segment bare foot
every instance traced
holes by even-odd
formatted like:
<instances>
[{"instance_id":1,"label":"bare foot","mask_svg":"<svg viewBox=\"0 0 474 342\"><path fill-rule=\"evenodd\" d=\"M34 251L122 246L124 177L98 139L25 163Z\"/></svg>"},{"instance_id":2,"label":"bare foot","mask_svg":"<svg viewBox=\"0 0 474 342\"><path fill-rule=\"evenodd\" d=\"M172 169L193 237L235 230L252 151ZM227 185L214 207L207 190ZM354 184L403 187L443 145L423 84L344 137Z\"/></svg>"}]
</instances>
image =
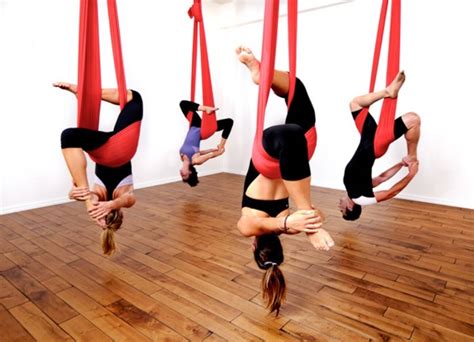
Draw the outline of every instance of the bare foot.
<instances>
[{"instance_id":1,"label":"bare foot","mask_svg":"<svg viewBox=\"0 0 474 342\"><path fill-rule=\"evenodd\" d=\"M75 84L71 84L66 82L55 82L54 84L53 82L53 87L57 87L61 89L66 90L74 94L78 93L77 92L77 87Z\"/></svg>"},{"instance_id":2,"label":"bare foot","mask_svg":"<svg viewBox=\"0 0 474 342\"><path fill-rule=\"evenodd\" d=\"M327 251L332 247L334 246L334 242L333 240L327 231L321 228L319 229L318 229L316 233L308 233L307 235L309 240L314 247L318 250L323 250Z\"/></svg>"},{"instance_id":3,"label":"bare foot","mask_svg":"<svg viewBox=\"0 0 474 342\"><path fill-rule=\"evenodd\" d=\"M405 75L404 70L400 71L396 77L386 89L388 97L392 98L396 98L398 95L398 93L402 86L405 81L406 76Z\"/></svg>"},{"instance_id":4,"label":"bare foot","mask_svg":"<svg viewBox=\"0 0 474 342\"><path fill-rule=\"evenodd\" d=\"M244 64L249 68L251 75L253 82L258 85L259 84L260 76L260 63L256 58L253 53L250 49L244 46L240 46L235 50L238 57L239 61Z\"/></svg>"}]
</instances>

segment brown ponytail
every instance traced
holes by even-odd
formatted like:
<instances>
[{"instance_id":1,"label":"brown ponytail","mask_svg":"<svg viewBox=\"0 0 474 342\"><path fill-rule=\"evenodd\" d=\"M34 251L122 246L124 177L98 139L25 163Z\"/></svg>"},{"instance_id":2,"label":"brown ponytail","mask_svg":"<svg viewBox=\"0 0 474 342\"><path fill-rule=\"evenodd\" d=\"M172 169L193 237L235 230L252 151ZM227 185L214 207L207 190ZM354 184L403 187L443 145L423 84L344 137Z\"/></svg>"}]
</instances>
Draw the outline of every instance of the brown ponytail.
<instances>
[{"instance_id":1,"label":"brown ponytail","mask_svg":"<svg viewBox=\"0 0 474 342\"><path fill-rule=\"evenodd\" d=\"M263 276L261 285L263 298L270 310L270 314L276 311L276 315L278 316L280 308L286 297L286 284L283 274L278 266L284 261L283 250L279 237L275 234L267 234L256 237L256 247L254 251L254 258L259 268L266 271Z\"/></svg>"},{"instance_id":2,"label":"brown ponytail","mask_svg":"<svg viewBox=\"0 0 474 342\"><path fill-rule=\"evenodd\" d=\"M115 238L114 237L114 233L121 227L123 219L123 215L121 211L115 210L111 212L106 216L106 223L107 227L103 231L101 235L101 243L104 256L105 255L111 255L115 252L116 248Z\"/></svg>"},{"instance_id":3,"label":"brown ponytail","mask_svg":"<svg viewBox=\"0 0 474 342\"><path fill-rule=\"evenodd\" d=\"M270 314L276 311L276 316L278 316L280 309L281 305L284 301L286 297L286 285L284 277L278 265L273 265L266 270L264 275L262 279L262 285L261 283L263 298L266 303L266 307L270 309Z\"/></svg>"}]
</instances>

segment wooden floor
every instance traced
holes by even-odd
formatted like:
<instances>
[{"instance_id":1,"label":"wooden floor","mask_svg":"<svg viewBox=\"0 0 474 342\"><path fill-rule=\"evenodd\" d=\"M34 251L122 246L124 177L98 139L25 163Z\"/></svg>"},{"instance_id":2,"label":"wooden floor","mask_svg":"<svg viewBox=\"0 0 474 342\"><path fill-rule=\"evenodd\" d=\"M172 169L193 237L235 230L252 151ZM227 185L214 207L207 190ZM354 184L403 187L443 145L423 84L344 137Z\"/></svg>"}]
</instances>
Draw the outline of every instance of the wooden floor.
<instances>
[{"instance_id":1,"label":"wooden floor","mask_svg":"<svg viewBox=\"0 0 474 342\"><path fill-rule=\"evenodd\" d=\"M238 235L235 224L239 216L243 177L227 174L202 177L199 187L192 189L180 182L136 191L138 204L126 212L126 223L118 235L120 252L112 257L102 257L98 244L99 229L88 220L81 203L73 203L0 216L0 341L60 340L109 341L181 340L232 341L246 340L365 341L371 340L450 341L474 341L474 211L401 200L393 200L364 210L363 218L356 223L347 223L340 218L336 203L341 191L313 189L313 202L327 214L326 228L338 244L329 252L316 252L302 235L284 237L285 262L283 268L289 289L287 301L278 319L268 315L262 304L259 283L262 275L253 262L249 240Z\"/></svg>"}]
</instances>

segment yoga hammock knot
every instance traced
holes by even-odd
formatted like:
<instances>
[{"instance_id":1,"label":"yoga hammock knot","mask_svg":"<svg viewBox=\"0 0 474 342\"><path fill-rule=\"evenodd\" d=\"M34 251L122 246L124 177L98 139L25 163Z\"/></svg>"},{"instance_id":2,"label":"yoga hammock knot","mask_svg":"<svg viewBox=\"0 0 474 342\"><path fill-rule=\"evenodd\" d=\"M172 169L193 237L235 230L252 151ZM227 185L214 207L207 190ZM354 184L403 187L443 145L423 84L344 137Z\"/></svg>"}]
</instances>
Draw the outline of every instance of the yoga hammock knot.
<instances>
[{"instance_id":1,"label":"yoga hammock knot","mask_svg":"<svg viewBox=\"0 0 474 342\"><path fill-rule=\"evenodd\" d=\"M197 22L201 22L202 20L202 11L200 2L195 2L190 8L188 11L188 14L191 19L194 18Z\"/></svg>"}]
</instances>

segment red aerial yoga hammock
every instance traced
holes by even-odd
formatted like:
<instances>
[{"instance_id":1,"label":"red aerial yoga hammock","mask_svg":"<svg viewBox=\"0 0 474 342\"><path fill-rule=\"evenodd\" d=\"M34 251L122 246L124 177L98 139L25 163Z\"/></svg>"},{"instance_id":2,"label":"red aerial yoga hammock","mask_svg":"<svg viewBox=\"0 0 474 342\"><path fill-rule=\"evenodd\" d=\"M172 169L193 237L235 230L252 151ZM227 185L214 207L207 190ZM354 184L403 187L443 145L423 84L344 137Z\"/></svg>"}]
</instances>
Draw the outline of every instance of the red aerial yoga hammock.
<instances>
[{"instance_id":1,"label":"red aerial yoga hammock","mask_svg":"<svg viewBox=\"0 0 474 342\"><path fill-rule=\"evenodd\" d=\"M195 102L196 75L197 63L198 33L200 37L199 43L200 47L201 71L202 84L203 104L207 106L214 107L214 100L210 72L207 48L203 18L202 13L201 0L194 0L194 3L188 11L189 18L194 18L193 40L192 61L191 88L191 101ZM206 139L213 135L217 129L217 124L215 112L210 114L204 113L203 112L201 128L201 139ZM189 112L187 116L188 121L191 123L193 113Z\"/></svg>"},{"instance_id":2,"label":"red aerial yoga hammock","mask_svg":"<svg viewBox=\"0 0 474 342\"><path fill-rule=\"evenodd\" d=\"M81 0L80 7L78 82L77 92L78 106L78 127L98 130L102 88L101 82L99 38L97 0ZM103 145L98 148L87 152L93 161L99 164L111 167L118 167L130 161L137 150L141 121L137 121L115 134ZM120 107L122 110L127 101L127 92L120 39L120 34L116 1L108 0L107 2L115 69L118 86Z\"/></svg>"},{"instance_id":3,"label":"red aerial yoga hammock","mask_svg":"<svg viewBox=\"0 0 474 342\"><path fill-rule=\"evenodd\" d=\"M260 80L258 98L257 121L257 125L252 154L252 161L257 170L263 175L268 178L274 179L281 178L280 168L278 160L268 155L263 146L263 136L265 112L272 83L274 71L278 26L279 14L279 0L266 0L265 7L262 52L262 57L260 67ZM290 106L294 95L296 80L296 48L297 26L297 0L288 0L288 30L289 52L289 69L290 85L288 97L288 107ZM308 147L308 158L311 158L315 150L317 137L314 125L305 135Z\"/></svg>"},{"instance_id":4,"label":"red aerial yoga hammock","mask_svg":"<svg viewBox=\"0 0 474 342\"><path fill-rule=\"evenodd\" d=\"M391 142L394 142L394 122L397 103L397 98L384 98L379 121L374 142L374 150L376 158L383 156L386 152ZM391 22L387 68L386 85L388 86L395 78L399 72L400 56L400 37L401 15L401 0L392 0L391 13ZM373 92L375 85L380 55L389 0L383 0L374 54L370 87L369 92ZM355 120L356 126L361 134L364 123L370 108L363 108Z\"/></svg>"}]
</instances>

